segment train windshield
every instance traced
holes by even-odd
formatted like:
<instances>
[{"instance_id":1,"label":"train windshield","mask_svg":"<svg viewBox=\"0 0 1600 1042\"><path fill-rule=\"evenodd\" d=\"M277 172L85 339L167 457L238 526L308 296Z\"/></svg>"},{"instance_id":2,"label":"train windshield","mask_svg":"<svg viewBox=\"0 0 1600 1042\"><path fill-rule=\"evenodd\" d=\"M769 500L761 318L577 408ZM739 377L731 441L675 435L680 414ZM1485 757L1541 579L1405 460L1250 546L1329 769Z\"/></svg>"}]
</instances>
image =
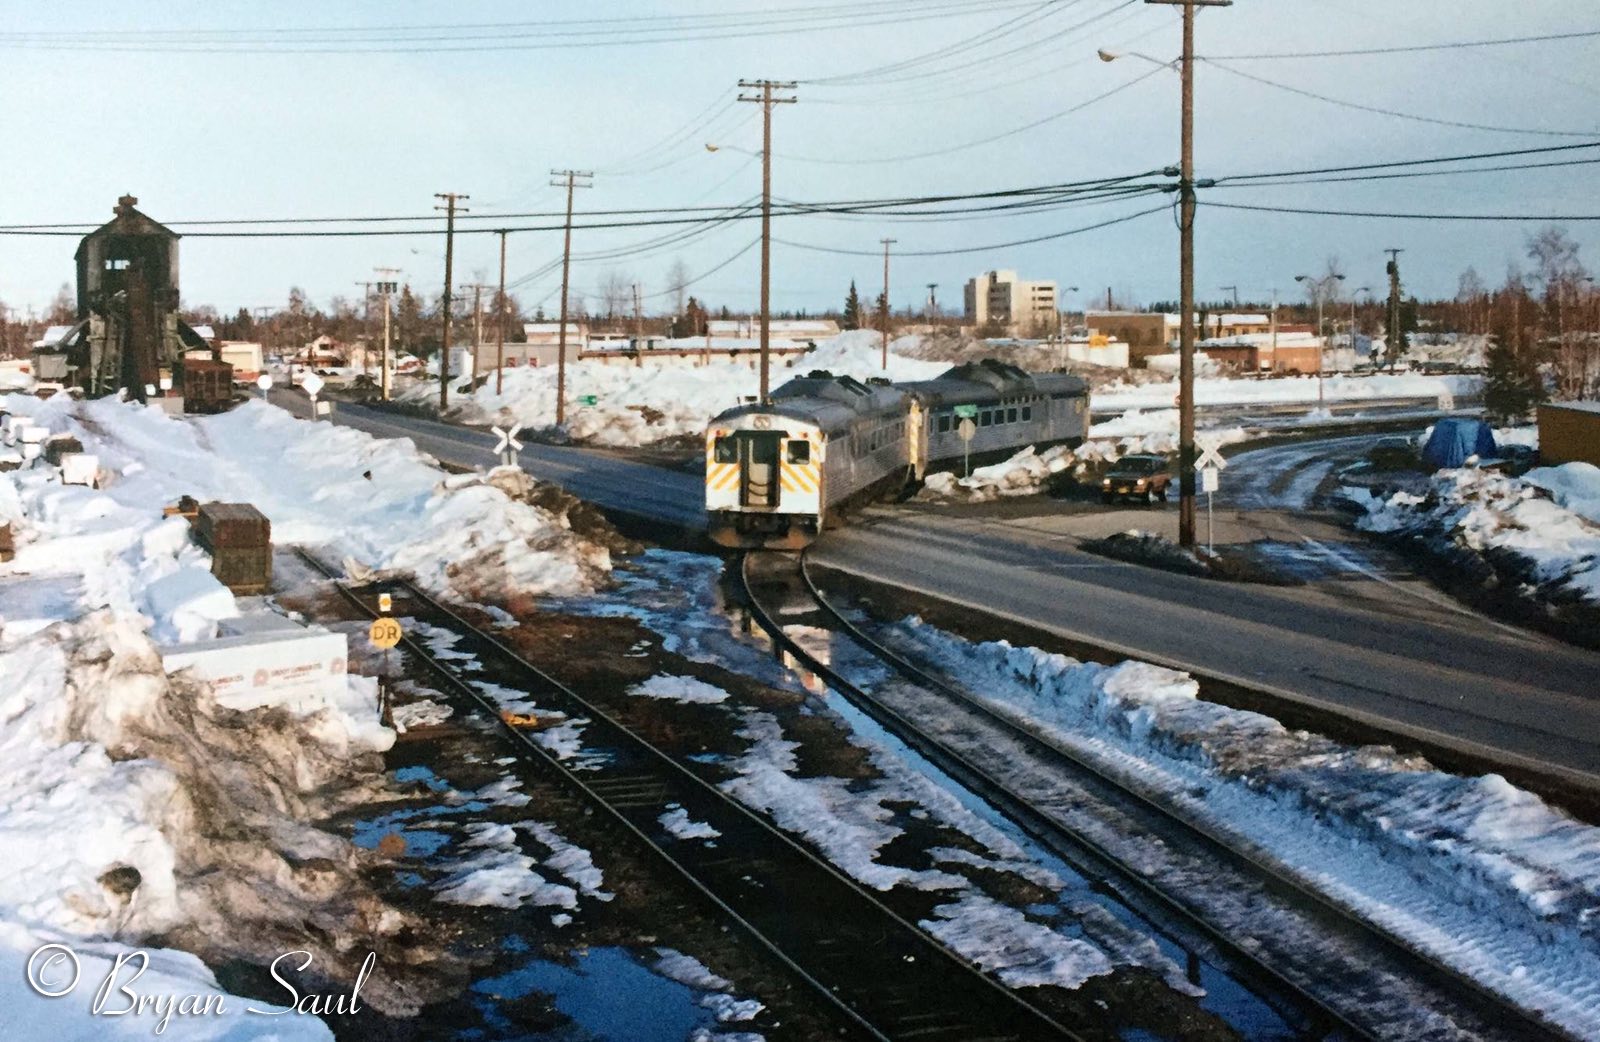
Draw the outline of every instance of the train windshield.
<instances>
[{"instance_id":1,"label":"train windshield","mask_svg":"<svg viewBox=\"0 0 1600 1042\"><path fill-rule=\"evenodd\" d=\"M809 442L801 440L792 440L787 443L787 461L791 464L809 464L811 456L811 446Z\"/></svg>"},{"instance_id":2,"label":"train windshield","mask_svg":"<svg viewBox=\"0 0 1600 1042\"><path fill-rule=\"evenodd\" d=\"M738 462L738 447L736 438L726 436L715 439L714 448L714 460L718 463L733 463Z\"/></svg>"}]
</instances>

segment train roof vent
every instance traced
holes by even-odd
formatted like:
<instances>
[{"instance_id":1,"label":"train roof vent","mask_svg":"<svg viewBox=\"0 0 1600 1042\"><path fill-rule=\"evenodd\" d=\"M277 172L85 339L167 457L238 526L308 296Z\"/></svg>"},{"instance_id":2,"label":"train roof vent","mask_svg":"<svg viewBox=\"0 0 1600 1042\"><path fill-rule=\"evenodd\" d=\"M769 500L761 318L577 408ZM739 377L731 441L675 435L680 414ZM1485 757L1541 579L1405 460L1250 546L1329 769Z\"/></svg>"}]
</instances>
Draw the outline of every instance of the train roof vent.
<instances>
[{"instance_id":1,"label":"train roof vent","mask_svg":"<svg viewBox=\"0 0 1600 1042\"><path fill-rule=\"evenodd\" d=\"M1018 383L1026 383L1031 381L1030 374L1014 365L991 358L979 362L969 363L953 368L942 375L939 379L964 381L980 383L999 389Z\"/></svg>"},{"instance_id":2,"label":"train roof vent","mask_svg":"<svg viewBox=\"0 0 1600 1042\"><path fill-rule=\"evenodd\" d=\"M872 390L848 375L835 376L825 371L816 371L805 377L790 380L771 393L772 399L809 398L819 398L851 404L858 398L872 395Z\"/></svg>"}]
</instances>

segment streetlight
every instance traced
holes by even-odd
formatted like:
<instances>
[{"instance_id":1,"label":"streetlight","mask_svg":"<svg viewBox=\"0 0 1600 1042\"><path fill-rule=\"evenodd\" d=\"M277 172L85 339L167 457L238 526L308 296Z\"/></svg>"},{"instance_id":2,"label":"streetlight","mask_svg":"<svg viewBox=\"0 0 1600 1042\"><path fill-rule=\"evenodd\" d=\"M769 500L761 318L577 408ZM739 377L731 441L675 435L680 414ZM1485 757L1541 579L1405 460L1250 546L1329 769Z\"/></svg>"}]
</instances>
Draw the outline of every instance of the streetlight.
<instances>
[{"instance_id":1,"label":"streetlight","mask_svg":"<svg viewBox=\"0 0 1600 1042\"><path fill-rule=\"evenodd\" d=\"M1324 322L1323 318L1325 297L1328 288L1332 283L1345 281L1346 276L1338 273L1332 273L1319 279L1308 275L1295 275L1296 282L1306 283L1312 287L1318 315L1316 331L1317 351L1318 400L1320 409L1324 401L1324 377L1323 354L1326 344L1324 337Z\"/></svg>"}]
</instances>

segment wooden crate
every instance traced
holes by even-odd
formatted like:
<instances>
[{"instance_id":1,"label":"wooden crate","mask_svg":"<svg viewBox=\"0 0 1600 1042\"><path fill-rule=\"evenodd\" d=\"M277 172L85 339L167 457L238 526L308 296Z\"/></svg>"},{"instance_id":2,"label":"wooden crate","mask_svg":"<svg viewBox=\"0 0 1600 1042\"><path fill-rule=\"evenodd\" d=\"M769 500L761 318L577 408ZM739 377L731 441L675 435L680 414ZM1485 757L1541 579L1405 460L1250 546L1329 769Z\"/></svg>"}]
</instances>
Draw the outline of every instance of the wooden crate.
<instances>
[{"instance_id":1,"label":"wooden crate","mask_svg":"<svg viewBox=\"0 0 1600 1042\"><path fill-rule=\"evenodd\" d=\"M213 550L212 574L234 593L240 595L255 595L269 592L272 580L272 551L270 546L255 547L234 547Z\"/></svg>"},{"instance_id":2,"label":"wooden crate","mask_svg":"<svg viewBox=\"0 0 1600 1042\"><path fill-rule=\"evenodd\" d=\"M271 548L271 521L250 504L236 504L212 502L200 505L194 522L196 535L203 546L214 552L237 548Z\"/></svg>"},{"instance_id":3,"label":"wooden crate","mask_svg":"<svg viewBox=\"0 0 1600 1042\"><path fill-rule=\"evenodd\" d=\"M233 401L233 367L230 363L200 359L186 359L183 363L182 391L185 411L192 413L216 413L230 408Z\"/></svg>"}]
</instances>

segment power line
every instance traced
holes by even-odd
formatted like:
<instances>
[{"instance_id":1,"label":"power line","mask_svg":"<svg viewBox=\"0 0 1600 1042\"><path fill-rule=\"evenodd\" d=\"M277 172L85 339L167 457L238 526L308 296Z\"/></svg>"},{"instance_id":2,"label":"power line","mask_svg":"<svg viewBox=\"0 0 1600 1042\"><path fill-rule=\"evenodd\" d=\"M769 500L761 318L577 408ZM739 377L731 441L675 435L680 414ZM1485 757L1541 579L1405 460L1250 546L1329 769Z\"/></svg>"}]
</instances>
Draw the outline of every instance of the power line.
<instances>
[{"instance_id":1,"label":"power line","mask_svg":"<svg viewBox=\"0 0 1600 1042\"><path fill-rule=\"evenodd\" d=\"M1496 39L1354 49L1202 56L1200 60L1272 60L1414 53L1503 46L1540 42L1564 41L1600 37L1600 30L1580 31Z\"/></svg>"},{"instance_id":2,"label":"power line","mask_svg":"<svg viewBox=\"0 0 1600 1042\"><path fill-rule=\"evenodd\" d=\"M1477 174L1511 171L1562 168L1600 164L1600 158L1564 160L1539 163L1511 164L1457 169L1427 170L1389 173L1273 180L1264 179L1238 183L1218 181L1214 187L1235 188L1289 186L1336 183L1358 183L1390 180Z\"/></svg>"},{"instance_id":3,"label":"power line","mask_svg":"<svg viewBox=\"0 0 1600 1042\"><path fill-rule=\"evenodd\" d=\"M1165 205L1139 211L1097 223L1050 234L1007 242L987 244L982 246L937 250L901 251L899 255L905 257L951 256L1033 244L1078 235L1124 223L1165 211L1168 207ZM838 255L879 257L879 252L829 247L776 238L772 241L791 247Z\"/></svg>"},{"instance_id":4,"label":"power line","mask_svg":"<svg viewBox=\"0 0 1600 1042\"><path fill-rule=\"evenodd\" d=\"M1347 165L1256 174L1231 175L1216 179L1217 184L1233 181L1343 173L1358 171L1382 170L1406 167L1559 153L1600 148L1600 140L1577 144L1557 145L1508 150L1501 150L1365 164Z\"/></svg>"},{"instance_id":5,"label":"power line","mask_svg":"<svg viewBox=\"0 0 1600 1042\"><path fill-rule=\"evenodd\" d=\"M324 37L262 38L262 30L187 30L191 35L63 33L0 33L0 48L85 52L160 53L244 53L265 55L447 53L576 49L769 37L920 22L1034 3L961 0L937 4L904 0L891 2L830 9L790 9L794 14L745 14L741 20L694 23L687 15L670 24L628 26L591 20L542 23L508 23L471 28L437 27L432 36L392 29L322 30ZM586 28L552 28L578 25ZM243 33L256 33L254 40Z\"/></svg>"},{"instance_id":6,"label":"power line","mask_svg":"<svg viewBox=\"0 0 1600 1042\"><path fill-rule=\"evenodd\" d=\"M1204 205L1212 208L1309 215L1406 220L1427 220L1461 222L1581 222L1600 221L1600 215L1516 215L1494 214L1452 214L1358 211L1224 203L1206 201Z\"/></svg>"},{"instance_id":7,"label":"power line","mask_svg":"<svg viewBox=\"0 0 1600 1042\"><path fill-rule=\"evenodd\" d=\"M1491 132L1559 137L1593 137L1596 131L1563 131L1496 126L1431 117L1352 102L1275 81L1233 68L1214 59L1202 59L1213 67L1242 78L1280 90L1345 108L1418 122L1462 129L1471 129Z\"/></svg>"}]
</instances>

